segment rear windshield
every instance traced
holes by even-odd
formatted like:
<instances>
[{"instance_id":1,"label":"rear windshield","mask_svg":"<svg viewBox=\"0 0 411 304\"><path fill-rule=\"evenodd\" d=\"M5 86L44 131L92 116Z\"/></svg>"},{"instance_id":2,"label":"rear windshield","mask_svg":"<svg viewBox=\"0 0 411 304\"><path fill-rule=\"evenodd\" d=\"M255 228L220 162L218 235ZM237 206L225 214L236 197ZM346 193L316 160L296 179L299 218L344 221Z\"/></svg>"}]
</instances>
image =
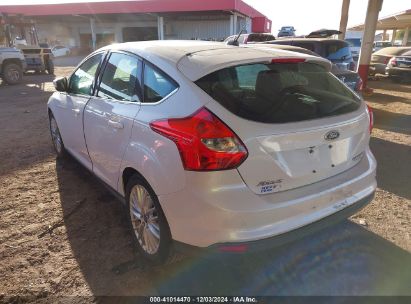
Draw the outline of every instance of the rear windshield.
<instances>
[{"instance_id":1,"label":"rear windshield","mask_svg":"<svg viewBox=\"0 0 411 304\"><path fill-rule=\"evenodd\" d=\"M259 63L229 67L212 73L196 81L197 85L228 110L243 118L254 121L268 123L283 123L309 120L348 113L359 108L360 104L360 99L334 76L318 64L305 63L277 63L273 64Z\"/></svg>"},{"instance_id":2,"label":"rear windshield","mask_svg":"<svg viewBox=\"0 0 411 304\"><path fill-rule=\"evenodd\" d=\"M361 47L361 39L359 38L349 38L344 40L349 43L352 46L357 47Z\"/></svg>"},{"instance_id":3,"label":"rear windshield","mask_svg":"<svg viewBox=\"0 0 411 304\"><path fill-rule=\"evenodd\" d=\"M330 41L324 42L324 57L332 61L335 60L343 60L347 59L351 57L351 51L348 43L344 41L334 40Z\"/></svg>"}]
</instances>

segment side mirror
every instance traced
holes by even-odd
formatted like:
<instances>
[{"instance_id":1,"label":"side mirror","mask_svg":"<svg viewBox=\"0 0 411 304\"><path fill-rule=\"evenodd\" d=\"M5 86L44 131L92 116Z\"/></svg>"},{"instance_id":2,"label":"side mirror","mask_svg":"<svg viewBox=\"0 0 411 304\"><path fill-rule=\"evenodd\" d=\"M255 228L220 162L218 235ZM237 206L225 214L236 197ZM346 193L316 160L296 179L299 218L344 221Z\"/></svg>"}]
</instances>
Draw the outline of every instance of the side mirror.
<instances>
[{"instance_id":1,"label":"side mirror","mask_svg":"<svg viewBox=\"0 0 411 304\"><path fill-rule=\"evenodd\" d=\"M54 86L57 91L62 92L67 92L68 88L68 81L66 77L59 77L54 80L53 81Z\"/></svg>"}]
</instances>

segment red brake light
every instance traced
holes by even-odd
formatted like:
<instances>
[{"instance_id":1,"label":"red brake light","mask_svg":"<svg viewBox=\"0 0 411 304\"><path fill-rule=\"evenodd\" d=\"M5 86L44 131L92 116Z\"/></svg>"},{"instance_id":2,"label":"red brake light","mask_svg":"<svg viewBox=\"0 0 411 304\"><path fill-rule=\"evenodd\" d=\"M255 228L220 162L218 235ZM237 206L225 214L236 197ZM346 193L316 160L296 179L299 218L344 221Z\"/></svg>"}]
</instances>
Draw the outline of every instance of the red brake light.
<instances>
[{"instance_id":1,"label":"red brake light","mask_svg":"<svg viewBox=\"0 0 411 304\"><path fill-rule=\"evenodd\" d=\"M384 64L387 65L391 58L392 57L385 57Z\"/></svg>"},{"instance_id":2,"label":"red brake light","mask_svg":"<svg viewBox=\"0 0 411 304\"><path fill-rule=\"evenodd\" d=\"M355 71L356 65L354 61L353 61L349 63L349 70L354 71Z\"/></svg>"},{"instance_id":3,"label":"red brake light","mask_svg":"<svg viewBox=\"0 0 411 304\"><path fill-rule=\"evenodd\" d=\"M175 142L180 153L183 165L186 170L201 171L222 170L236 168L246 159L248 153L244 145L234 132L230 129L215 115L205 108L202 109L188 117L184 118L169 119L154 121L150 123L151 129Z\"/></svg>"},{"instance_id":4,"label":"red brake light","mask_svg":"<svg viewBox=\"0 0 411 304\"><path fill-rule=\"evenodd\" d=\"M355 87L355 91L357 92L361 92L363 88L363 82L360 76Z\"/></svg>"},{"instance_id":5,"label":"red brake light","mask_svg":"<svg viewBox=\"0 0 411 304\"><path fill-rule=\"evenodd\" d=\"M305 62L305 58L276 58L271 60L271 63L282 63L286 64L291 63L298 63Z\"/></svg>"},{"instance_id":6,"label":"red brake light","mask_svg":"<svg viewBox=\"0 0 411 304\"><path fill-rule=\"evenodd\" d=\"M394 57L389 61L389 65L390 64L395 67L396 65L397 67L397 62L395 57Z\"/></svg>"},{"instance_id":7,"label":"red brake light","mask_svg":"<svg viewBox=\"0 0 411 304\"><path fill-rule=\"evenodd\" d=\"M369 132L371 133L373 128L374 122L374 115L372 109L368 104L367 106L367 112L369 116Z\"/></svg>"}]
</instances>

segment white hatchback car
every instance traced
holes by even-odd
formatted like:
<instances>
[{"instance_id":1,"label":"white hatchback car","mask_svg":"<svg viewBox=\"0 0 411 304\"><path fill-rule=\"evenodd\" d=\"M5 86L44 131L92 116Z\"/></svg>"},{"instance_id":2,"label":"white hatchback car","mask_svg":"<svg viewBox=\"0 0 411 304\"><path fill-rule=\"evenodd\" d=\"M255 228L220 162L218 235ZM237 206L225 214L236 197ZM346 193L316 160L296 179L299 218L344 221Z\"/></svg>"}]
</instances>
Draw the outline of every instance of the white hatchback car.
<instances>
[{"instance_id":1,"label":"white hatchback car","mask_svg":"<svg viewBox=\"0 0 411 304\"><path fill-rule=\"evenodd\" d=\"M329 219L347 217L372 200L376 187L376 162L369 148L372 113L358 96L330 73L330 63L322 58L279 50L235 47L219 43L191 41L151 41L109 45L89 55L69 77L55 80L56 92L49 98L48 107L52 139L59 158L68 152L99 178L126 203L138 250L146 257L154 261L163 261L177 243L227 252L240 252L271 244L276 240L291 237Z\"/></svg>"}]
</instances>

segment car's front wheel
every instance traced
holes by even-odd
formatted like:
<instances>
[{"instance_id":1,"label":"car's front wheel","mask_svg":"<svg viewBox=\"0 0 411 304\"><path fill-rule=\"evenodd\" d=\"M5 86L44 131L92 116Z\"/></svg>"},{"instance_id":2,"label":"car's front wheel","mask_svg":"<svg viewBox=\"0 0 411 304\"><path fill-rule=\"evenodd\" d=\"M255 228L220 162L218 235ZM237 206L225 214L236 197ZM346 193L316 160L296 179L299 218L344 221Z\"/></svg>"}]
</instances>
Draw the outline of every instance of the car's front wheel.
<instances>
[{"instance_id":1,"label":"car's front wheel","mask_svg":"<svg viewBox=\"0 0 411 304\"><path fill-rule=\"evenodd\" d=\"M49 125L51 136L52 142L56 152L58 158L62 158L66 156L66 152L62 138L56 121L52 113L50 113L49 118Z\"/></svg>"},{"instance_id":2,"label":"car's front wheel","mask_svg":"<svg viewBox=\"0 0 411 304\"><path fill-rule=\"evenodd\" d=\"M23 76L23 71L21 67L17 64L13 63L6 63L3 68L3 78L6 83L12 85L17 84L22 82Z\"/></svg>"},{"instance_id":3,"label":"car's front wheel","mask_svg":"<svg viewBox=\"0 0 411 304\"><path fill-rule=\"evenodd\" d=\"M156 264L165 262L170 255L171 245L171 235L169 227L156 195L146 181L136 174L129 179L126 188L126 199L128 207L128 219L133 232L134 243L141 255L148 260Z\"/></svg>"}]
</instances>

